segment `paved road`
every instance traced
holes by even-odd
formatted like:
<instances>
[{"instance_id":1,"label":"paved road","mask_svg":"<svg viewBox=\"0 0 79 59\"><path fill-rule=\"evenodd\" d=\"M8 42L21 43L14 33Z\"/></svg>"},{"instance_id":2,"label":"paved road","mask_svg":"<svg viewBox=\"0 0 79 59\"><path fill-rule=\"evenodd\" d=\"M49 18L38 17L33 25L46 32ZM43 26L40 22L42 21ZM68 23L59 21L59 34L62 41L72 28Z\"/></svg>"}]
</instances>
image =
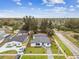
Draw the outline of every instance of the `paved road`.
<instances>
[{"instance_id":1,"label":"paved road","mask_svg":"<svg viewBox=\"0 0 79 59\"><path fill-rule=\"evenodd\" d=\"M70 41L66 38L59 32L55 31L55 33L60 39L71 51L75 57L75 59L79 59L79 51L78 47L77 47Z\"/></svg>"},{"instance_id":2,"label":"paved road","mask_svg":"<svg viewBox=\"0 0 79 59\"><path fill-rule=\"evenodd\" d=\"M46 48L47 55L48 54L52 54L51 48ZM53 55L48 55L48 59L54 59Z\"/></svg>"}]
</instances>

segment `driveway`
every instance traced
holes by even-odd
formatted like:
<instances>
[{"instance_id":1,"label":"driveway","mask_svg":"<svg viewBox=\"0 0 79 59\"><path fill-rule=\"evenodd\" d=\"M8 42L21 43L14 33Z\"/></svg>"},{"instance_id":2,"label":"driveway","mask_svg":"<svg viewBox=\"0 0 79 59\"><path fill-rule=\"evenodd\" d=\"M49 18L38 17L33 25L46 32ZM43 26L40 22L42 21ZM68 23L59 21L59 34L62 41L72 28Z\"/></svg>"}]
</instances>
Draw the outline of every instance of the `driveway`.
<instances>
[{"instance_id":1,"label":"driveway","mask_svg":"<svg viewBox=\"0 0 79 59\"><path fill-rule=\"evenodd\" d=\"M50 48L46 48L46 51L48 55L49 53L48 58L49 59L54 59L53 55L49 55L52 54L51 48L49 47Z\"/></svg>"},{"instance_id":2,"label":"driveway","mask_svg":"<svg viewBox=\"0 0 79 59\"><path fill-rule=\"evenodd\" d=\"M55 33L64 44L69 48L75 57L75 59L79 59L79 51L78 47L77 47L70 41L66 38L59 32L55 31Z\"/></svg>"}]
</instances>

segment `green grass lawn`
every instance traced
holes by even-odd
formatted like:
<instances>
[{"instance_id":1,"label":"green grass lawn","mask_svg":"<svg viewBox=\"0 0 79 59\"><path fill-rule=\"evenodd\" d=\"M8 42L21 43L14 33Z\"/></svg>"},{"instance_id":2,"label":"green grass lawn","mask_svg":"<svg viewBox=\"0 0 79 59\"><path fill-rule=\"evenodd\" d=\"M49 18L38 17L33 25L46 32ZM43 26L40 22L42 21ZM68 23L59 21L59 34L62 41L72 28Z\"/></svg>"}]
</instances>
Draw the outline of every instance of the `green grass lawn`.
<instances>
[{"instance_id":1,"label":"green grass lawn","mask_svg":"<svg viewBox=\"0 0 79 59\"><path fill-rule=\"evenodd\" d=\"M22 58L20 59L48 59L48 57L46 56L22 56Z\"/></svg>"},{"instance_id":2,"label":"green grass lawn","mask_svg":"<svg viewBox=\"0 0 79 59\"><path fill-rule=\"evenodd\" d=\"M1 54L16 54L18 52L14 50L9 50L11 51L7 51L0 53Z\"/></svg>"},{"instance_id":3,"label":"green grass lawn","mask_svg":"<svg viewBox=\"0 0 79 59\"><path fill-rule=\"evenodd\" d=\"M42 54L46 53L46 50L44 48L40 47L27 47L25 51L25 53L30 54L28 53L35 54Z\"/></svg>"},{"instance_id":4,"label":"green grass lawn","mask_svg":"<svg viewBox=\"0 0 79 59\"><path fill-rule=\"evenodd\" d=\"M63 56L54 56L54 59L67 59Z\"/></svg>"},{"instance_id":5,"label":"green grass lawn","mask_svg":"<svg viewBox=\"0 0 79 59\"><path fill-rule=\"evenodd\" d=\"M0 56L0 59L16 59L16 56Z\"/></svg>"},{"instance_id":6,"label":"green grass lawn","mask_svg":"<svg viewBox=\"0 0 79 59\"><path fill-rule=\"evenodd\" d=\"M74 38L66 35L66 34L63 35L67 38L72 42L78 47L79 47L79 41L78 41Z\"/></svg>"},{"instance_id":7,"label":"green grass lawn","mask_svg":"<svg viewBox=\"0 0 79 59\"><path fill-rule=\"evenodd\" d=\"M58 50L59 50L55 42L53 41L52 40L51 49L53 53L54 54L58 54Z\"/></svg>"},{"instance_id":8,"label":"green grass lawn","mask_svg":"<svg viewBox=\"0 0 79 59\"><path fill-rule=\"evenodd\" d=\"M73 54L72 53L64 44L56 35L52 36L55 38L61 47L68 56L72 56Z\"/></svg>"}]
</instances>

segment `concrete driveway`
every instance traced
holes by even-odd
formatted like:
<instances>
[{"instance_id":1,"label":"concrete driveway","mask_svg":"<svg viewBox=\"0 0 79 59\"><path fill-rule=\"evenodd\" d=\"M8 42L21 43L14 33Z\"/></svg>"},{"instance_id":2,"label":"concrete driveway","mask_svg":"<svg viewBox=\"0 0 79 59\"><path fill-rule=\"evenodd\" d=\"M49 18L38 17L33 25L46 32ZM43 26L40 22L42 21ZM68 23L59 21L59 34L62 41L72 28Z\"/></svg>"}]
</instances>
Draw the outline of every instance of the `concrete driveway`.
<instances>
[{"instance_id":1,"label":"concrete driveway","mask_svg":"<svg viewBox=\"0 0 79 59\"><path fill-rule=\"evenodd\" d=\"M47 55L48 54L52 54L51 48L49 47L50 48L46 48ZM54 59L53 55L48 55L48 59Z\"/></svg>"}]
</instances>

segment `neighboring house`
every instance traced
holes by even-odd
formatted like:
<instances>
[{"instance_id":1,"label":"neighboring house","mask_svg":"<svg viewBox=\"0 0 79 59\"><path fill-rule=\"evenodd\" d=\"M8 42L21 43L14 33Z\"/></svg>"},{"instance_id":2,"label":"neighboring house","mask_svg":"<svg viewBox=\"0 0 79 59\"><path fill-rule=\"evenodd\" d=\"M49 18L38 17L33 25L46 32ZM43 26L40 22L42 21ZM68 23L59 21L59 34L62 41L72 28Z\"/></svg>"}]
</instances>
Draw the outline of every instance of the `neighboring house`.
<instances>
[{"instance_id":1,"label":"neighboring house","mask_svg":"<svg viewBox=\"0 0 79 59\"><path fill-rule=\"evenodd\" d=\"M8 46L12 46L10 47L15 46L22 46L22 43L21 42L13 41L12 42L8 42L7 45Z\"/></svg>"},{"instance_id":2,"label":"neighboring house","mask_svg":"<svg viewBox=\"0 0 79 59\"><path fill-rule=\"evenodd\" d=\"M5 32L2 28L2 31L0 27L0 43L4 41L4 39L8 37L9 36L11 35L6 33Z\"/></svg>"},{"instance_id":3,"label":"neighboring house","mask_svg":"<svg viewBox=\"0 0 79 59\"><path fill-rule=\"evenodd\" d=\"M0 46L0 52L2 52L12 50L16 50L17 52L17 54L23 54L23 52L25 48L25 46L22 46L22 42L14 41L9 42L5 43L1 48Z\"/></svg>"},{"instance_id":4,"label":"neighboring house","mask_svg":"<svg viewBox=\"0 0 79 59\"><path fill-rule=\"evenodd\" d=\"M51 44L50 40L46 34L42 34L38 33L40 34L36 34L33 36L33 40L31 42L31 46L34 46L32 47L37 46L41 46L50 47L51 45Z\"/></svg>"},{"instance_id":5,"label":"neighboring house","mask_svg":"<svg viewBox=\"0 0 79 59\"><path fill-rule=\"evenodd\" d=\"M10 40L13 41L23 42L23 41L28 39L28 36L23 34L23 35L18 34L18 35L15 36Z\"/></svg>"}]
</instances>

